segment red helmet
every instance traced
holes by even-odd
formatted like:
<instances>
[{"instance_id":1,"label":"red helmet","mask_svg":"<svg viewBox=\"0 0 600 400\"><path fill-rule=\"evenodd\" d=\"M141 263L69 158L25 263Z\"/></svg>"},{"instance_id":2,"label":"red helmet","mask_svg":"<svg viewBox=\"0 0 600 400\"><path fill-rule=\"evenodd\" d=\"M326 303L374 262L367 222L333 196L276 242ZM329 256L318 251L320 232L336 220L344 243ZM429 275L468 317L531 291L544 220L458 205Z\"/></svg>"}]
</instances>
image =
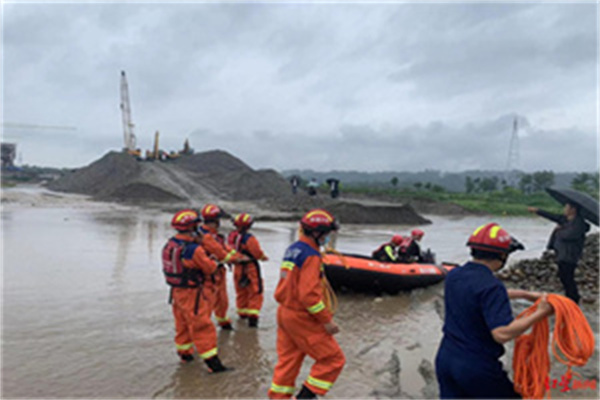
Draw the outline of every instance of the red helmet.
<instances>
[{"instance_id":1,"label":"red helmet","mask_svg":"<svg viewBox=\"0 0 600 400\"><path fill-rule=\"evenodd\" d=\"M523 245L515 239L511 237L507 231L506 231L496 223L489 223L479 227L473 232L466 245L474 249L491 252L508 254L516 250L520 250L525 249Z\"/></svg>"},{"instance_id":2,"label":"red helmet","mask_svg":"<svg viewBox=\"0 0 600 400\"><path fill-rule=\"evenodd\" d=\"M334 217L330 213L325 210L321 209L314 209L305 214L301 219L300 223L305 232L310 232L314 231L328 233L328 232L338 230L339 227Z\"/></svg>"},{"instance_id":3,"label":"red helmet","mask_svg":"<svg viewBox=\"0 0 600 400\"><path fill-rule=\"evenodd\" d=\"M397 234L392 237L391 241L394 245L399 246L403 243L404 238L400 235Z\"/></svg>"},{"instance_id":4,"label":"red helmet","mask_svg":"<svg viewBox=\"0 0 600 400\"><path fill-rule=\"evenodd\" d=\"M253 219L250 214L244 213L242 213L237 215L234 219L233 223L236 227L241 228L248 228L254 223Z\"/></svg>"},{"instance_id":5,"label":"red helmet","mask_svg":"<svg viewBox=\"0 0 600 400\"><path fill-rule=\"evenodd\" d=\"M207 204L202 208L201 212L202 218L203 218L205 222L209 222L217 220L225 216L225 214L217 205L211 204Z\"/></svg>"},{"instance_id":6,"label":"red helmet","mask_svg":"<svg viewBox=\"0 0 600 400\"><path fill-rule=\"evenodd\" d=\"M174 215L171 222L171 226L175 229L182 232L194 230L196 226L201 220L197 212L193 210L189 209L185 209L178 212Z\"/></svg>"},{"instance_id":7,"label":"red helmet","mask_svg":"<svg viewBox=\"0 0 600 400\"><path fill-rule=\"evenodd\" d=\"M413 231L412 229L411 235L413 238L417 238L421 239L424 235L424 232L422 230L418 229L414 229Z\"/></svg>"}]
</instances>

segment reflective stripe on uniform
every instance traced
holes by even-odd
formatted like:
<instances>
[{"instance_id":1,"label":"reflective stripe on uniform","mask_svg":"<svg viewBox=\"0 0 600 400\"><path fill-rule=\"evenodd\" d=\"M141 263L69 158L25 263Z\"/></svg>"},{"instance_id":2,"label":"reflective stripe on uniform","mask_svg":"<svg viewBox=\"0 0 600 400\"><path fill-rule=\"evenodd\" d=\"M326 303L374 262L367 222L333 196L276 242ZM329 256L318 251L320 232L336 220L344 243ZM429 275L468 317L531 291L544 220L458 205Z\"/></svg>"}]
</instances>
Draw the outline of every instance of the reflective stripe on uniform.
<instances>
[{"instance_id":1,"label":"reflective stripe on uniform","mask_svg":"<svg viewBox=\"0 0 600 400\"><path fill-rule=\"evenodd\" d=\"M389 245L388 245L384 247L386 253L391 260L395 260L396 258L396 257L393 252L392 247Z\"/></svg>"},{"instance_id":2,"label":"reflective stripe on uniform","mask_svg":"<svg viewBox=\"0 0 600 400\"><path fill-rule=\"evenodd\" d=\"M318 388L325 390L330 390L333 385L333 382L324 381L324 380L317 379L309 375L307 379L307 383Z\"/></svg>"},{"instance_id":3,"label":"reflective stripe on uniform","mask_svg":"<svg viewBox=\"0 0 600 400\"><path fill-rule=\"evenodd\" d=\"M238 309L237 312L238 314L242 315L247 314L247 309Z\"/></svg>"},{"instance_id":4,"label":"reflective stripe on uniform","mask_svg":"<svg viewBox=\"0 0 600 400\"><path fill-rule=\"evenodd\" d=\"M315 314L325 309L325 305L323 301L322 300L312 306L307 308L307 309L311 314Z\"/></svg>"},{"instance_id":5,"label":"reflective stripe on uniform","mask_svg":"<svg viewBox=\"0 0 600 400\"><path fill-rule=\"evenodd\" d=\"M215 316L215 317L217 321L218 322L222 323L223 322L229 322L230 320L231 319L227 316L222 318L218 317Z\"/></svg>"},{"instance_id":6,"label":"reflective stripe on uniform","mask_svg":"<svg viewBox=\"0 0 600 400\"><path fill-rule=\"evenodd\" d=\"M200 354L200 357L203 359L207 359L217 355L217 349L216 347L206 352Z\"/></svg>"},{"instance_id":7,"label":"reflective stripe on uniform","mask_svg":"<svg viewBox=\"0 0 600 400\"><path fill-rule=\"evenodd\" d=\"M193 347L193 343L187 343L183 344L176 344L176 349L179 350L188 350L192 348Z\"/></svg>"},{"instance_id":8,"label":"reflective stripe on uniform","mask_svg":"<svg viewBox=\"0 0 600 400\"><path fill-rule=\"evenodd\" d=\"M293 262L289 261L283 261L281 265L282 270L283 269L286 269L291 271L294 268L295 264Z\"/></svg>"},{"instance_id":9,"label":"reflective stripe on uniform","mask_svg":"<svg viewBox=\"0 0 600 400\"><path fill-rule=\"evenodd\" d=\"M275 393L288 394L294 395L293 394L295 390L295 387L291 386L286 386L278 385L274 383L272 383L271 388L270 390Z\"/></svg>"},{"instance_id":10,"label":"reflective stripe on uniform","mask_svg":"<svg viewBox=\"0 0 600 400\"><path fill-rule=\"evenodd\" d=\"M246 309L245 312L246 314L251 315L259 315L260 311L261 310L255 309Z\"/></svg>"},{"instance_id":11,"label":"reflective stripe on uniform","mask_svg":"<svg viewBox=\"0 0 600 400\"><path fill-rule=\"evenodd\" d=\"M234 256L236 254L236 250L231 250L226 256L223 261L223 262L228 263L232 256Z\"/></svg>"},{"instance_id":12,"label":"reflective stripe on uniform","mask_svg":"<svg viewBox=\"0 0 600 400\"><path fill-rule=\"evenodd\" d=\"M490 238L495 239L497 237L498 233L502 228L500 226L496 225L497 226L493 226L490 230Z\"/></svg>"}]
</instances>

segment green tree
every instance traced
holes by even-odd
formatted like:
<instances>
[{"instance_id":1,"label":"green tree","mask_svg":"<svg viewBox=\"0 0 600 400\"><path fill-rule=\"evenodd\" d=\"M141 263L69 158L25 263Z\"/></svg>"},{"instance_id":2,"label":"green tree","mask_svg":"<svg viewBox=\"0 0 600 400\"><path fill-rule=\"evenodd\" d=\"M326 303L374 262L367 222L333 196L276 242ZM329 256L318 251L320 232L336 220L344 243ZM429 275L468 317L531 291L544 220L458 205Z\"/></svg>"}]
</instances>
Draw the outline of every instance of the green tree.
<instances>
[{"instance_id":1,"label":"green tree","mask_svg":"<svg viewBox=\"0 0 600 400\"><path fill-rule=\"evenodd\" d=\"M483 192L492 192L497 190L498 184L498 179L496 176L489 178L484 178L481 180L480 187Z\"/></svg>"},{"instance_id":2,"label":"green tree","mask_svg":"<svg viewBox=\"0 0 600 400\"><path fill-rule=\"evenodd\" d=\"M533 188L533 178L531 174L523 174L520 179L519 184L519 188L522 192L526 194L530 194L532 192Z\"/></svg>"},{"instance_id":3,"label":"green tree","mask_svg":"<svg viewBox=\"0 0 600 400\"><path fill-rule=\"evenodd\" d=\"M425 183L423 187L427 190L430 190L432 186L433 185L429 182Z\"/></svg>"},{"instance_id":4,"label":"green tree","mask_svg":"<svg viewBox=\"0 0 600 400\"><path fill-rule=\"evenodd\" d=\"M533 173L533 190L537 192L537 191L541 191L548 187L553 186L555 178L554 172L550 171L539 171Z\"/></svg>"},{"instance_id":5,"label":"green tree","mask_svg":"<svg viewBox=\"0 0 600 400\"><path fill-rule=\"evenodd\" d=\"M465 179L465 189L466 193L470 193L469 194L473 192L475 188L475 185L472 178L469 176L468 175Z\"/></svg>"},{"instance_id":6,"label":"green tree","mask_svg":"<svg viewBox=\"0 0 600 400\"><path fill-rule=\"evenodd\" d=\"M396 187L398 183L398 178L394 176L394 177L390 179L392 180L390 181L392 185L392 186Z\"/></svg>"},{"instance_id":7,"label":"green tree","mask_svg":"<svg viewBox=\"0 0 600 400\"><path fill-rule=\"evenodd\" d=\"M418 190L420 190L422 187L424 185L420 182L416 182L412 185Z\"/></svg>"}]
</instances>

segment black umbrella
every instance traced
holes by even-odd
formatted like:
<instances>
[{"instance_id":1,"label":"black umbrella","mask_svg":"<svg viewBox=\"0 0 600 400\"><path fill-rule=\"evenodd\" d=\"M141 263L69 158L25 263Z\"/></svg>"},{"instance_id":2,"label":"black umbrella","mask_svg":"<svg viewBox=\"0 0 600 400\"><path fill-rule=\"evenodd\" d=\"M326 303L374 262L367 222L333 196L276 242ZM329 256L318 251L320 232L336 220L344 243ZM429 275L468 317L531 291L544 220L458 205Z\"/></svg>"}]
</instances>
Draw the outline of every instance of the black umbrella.
<instances>
[{"instance_id":1,"label":"black umbrella","mask_svg":"<svg viewBox=\"0 0 600 400\"><path fill-rule=\"evenodd\" d=\"M587 194L571 189L547 188L545 189L551 196L562 204L569 203L578 206L580 214L582 217L600 227L599 208L599 202Z\"/></svg>"}]
</instances>

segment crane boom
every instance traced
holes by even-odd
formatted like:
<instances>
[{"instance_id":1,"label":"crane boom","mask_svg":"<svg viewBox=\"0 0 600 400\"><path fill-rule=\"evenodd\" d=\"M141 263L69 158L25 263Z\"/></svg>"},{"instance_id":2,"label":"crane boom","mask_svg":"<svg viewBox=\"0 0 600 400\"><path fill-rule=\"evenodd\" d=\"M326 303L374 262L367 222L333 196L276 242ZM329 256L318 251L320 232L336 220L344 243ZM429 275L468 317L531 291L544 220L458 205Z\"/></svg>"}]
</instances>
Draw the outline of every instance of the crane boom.
<instances>
[{"instance_id":1,"label":"crane boom","mask_svg":"<svg viewBox=\"0 0 600 400\"><path fill-rule=\"evenodd\" d=\"M123 126L124 132L124 146L127 151L135 151L136 145L136 139L135 135L133 131L134 125L132 121L131 114L131 110L129 98L128 86L125 71L121 71L121 102L120 106L122 111Z\"/></svg>"}]
</instances>

